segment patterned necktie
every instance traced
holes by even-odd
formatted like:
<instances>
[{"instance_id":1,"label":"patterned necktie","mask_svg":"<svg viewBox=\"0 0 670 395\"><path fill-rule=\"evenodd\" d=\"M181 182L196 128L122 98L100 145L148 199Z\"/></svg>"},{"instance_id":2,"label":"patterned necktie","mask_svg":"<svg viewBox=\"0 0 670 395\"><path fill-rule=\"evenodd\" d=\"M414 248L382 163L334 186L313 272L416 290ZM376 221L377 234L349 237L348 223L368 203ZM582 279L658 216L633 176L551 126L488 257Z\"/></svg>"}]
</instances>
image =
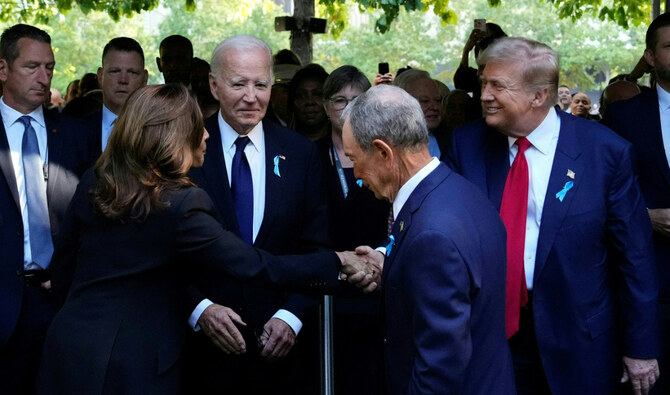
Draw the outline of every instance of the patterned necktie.
<instances>
[{"instance_id":1,"label":"patterned necktie","mask_svg":"<svg viewBox=\"0 0 670 395\"><path fill-rule=\"evenodd\" d=\"M515 143L518 147L518 152L509 171L503 194L500 214L507 231L507 268L506 291L506 333L509 340L518 330L521 307L527 303L528 299L524 266L524 252L529 180L528 165L524 153L531 144L526 138L520 138Z\"/></svg>"},{"instance_id":2,"label":"patterned necktie","mask_svg":"<svg viewBox=\"0 0 670 395\"><path fill-rule=\"evenodd\" d=\"M232 163L232 174L231 190L241 236L244 241L249 245L253 245L253 187L250 166L244 150L250 139L245 136L241 136L235 141L236 149Z\"/></svg>"},{"instance_id":3,"label":"patterned necktie","mask_svg":"<svg viewBox=\"0 0 670 395\"><path fill-rule=\"evenodd\" d=\"M19 119L25 127L22 143L22 158L28 215L30 243L32 261L44 269L48 268L53 252L53 244L51 234L46 192L41 181L45 177L44 170L42 166L38 142L35 130L31 125L31 117L24 116Z\"/></svg>"},{"instance_id":4,"label":"patterned necktie","mask_svg":"<svg viewBox=\"0 0 670 395\"><path fill-rule=\"evenodd\" d=\"M391 206L388 217L387 222L387 236L389 236L391 235L393 226L395 221L394 216L393 207Z\"/></svg>"}]
</instances>

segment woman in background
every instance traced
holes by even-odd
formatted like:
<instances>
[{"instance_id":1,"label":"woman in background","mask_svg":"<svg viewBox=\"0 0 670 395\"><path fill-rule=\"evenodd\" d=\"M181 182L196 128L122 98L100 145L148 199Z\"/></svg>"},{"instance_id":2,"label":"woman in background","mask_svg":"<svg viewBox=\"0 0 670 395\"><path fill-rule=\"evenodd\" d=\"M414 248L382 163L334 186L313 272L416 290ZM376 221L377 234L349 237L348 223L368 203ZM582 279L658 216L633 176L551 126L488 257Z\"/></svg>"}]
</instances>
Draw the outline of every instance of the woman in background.
<instances>
[{"instance_id":1,"label":"woman in background","mask_svg":"<svg viewBox=\"0 0 670 395\"><path fill-rule=\"evenodd\" d=\"M387 229L390 207L388 202L376 199L371 191L357 184L353 170L353 164L345 154L342 141L342 112L351 101L370 88L369 79L355 67L346 65L333 71L323 84L324 106L332 126L329 134L317 141L323 164L329 211L329 235L333 248L351 250L361 245L379 246L387 237ZM383 368L383 347L380 340L379 294L364 295L352 286L336 294L334 300L334 345L336 394L364 394L372 395L381 394L381 387Z\"/></svg>"}]
</instances>

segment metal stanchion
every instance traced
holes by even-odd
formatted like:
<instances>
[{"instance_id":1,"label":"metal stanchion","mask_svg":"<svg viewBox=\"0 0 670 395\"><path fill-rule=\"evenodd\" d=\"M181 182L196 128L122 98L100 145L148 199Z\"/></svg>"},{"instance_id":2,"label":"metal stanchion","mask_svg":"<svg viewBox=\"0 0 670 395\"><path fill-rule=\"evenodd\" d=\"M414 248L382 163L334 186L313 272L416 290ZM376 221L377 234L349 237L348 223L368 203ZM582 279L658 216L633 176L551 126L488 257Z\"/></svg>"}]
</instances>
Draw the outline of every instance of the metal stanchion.
<instances>
[{"instance_id":1,"label":"metal stanchion","mask_svg":"<svg viewBox=\"0 0 670 395\"><path fill-rule=\"evenodd\" d=\"M321 348L321 395L334 395L334 367L333 344L333 296L326 294L323 298L323 307L321 311Z\"/></svg>"}]
</instances>

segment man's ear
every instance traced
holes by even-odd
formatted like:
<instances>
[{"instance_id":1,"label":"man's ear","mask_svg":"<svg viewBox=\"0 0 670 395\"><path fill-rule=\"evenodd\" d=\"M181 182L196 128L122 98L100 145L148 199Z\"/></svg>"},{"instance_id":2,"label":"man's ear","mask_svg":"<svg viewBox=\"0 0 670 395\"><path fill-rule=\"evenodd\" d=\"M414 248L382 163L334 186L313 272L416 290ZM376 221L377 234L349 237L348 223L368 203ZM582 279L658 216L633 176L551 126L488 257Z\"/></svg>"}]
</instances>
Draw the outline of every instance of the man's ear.
<instances>
[{"instance_id":1,"label":"man's ear","mask_svg":"<svg viewBox=\"0 0 670 395\"><path fill-rule=\"evenodd\" d=\"M157 67L159 71L160 72L162 73L163 72L162 67L161 61L160 57L156 57L156 61Z\"/></svg>"},{"instance_id":2,"label":"man's ear","mask_svg":"<svg viewBox=\"0 0 670 395\"><path fill-rule=\"evenodd\" d=\"M8 74L9 66L6 60L4 59L0 59L0 81L5 82L8 78Z\"/></svg>"},{"instance_id":3,"label":"man's ear","mask_svg":"<svg viewBox=\"0 0 670 395\"><path fill-rule=\"evenodd\" d=\"M539 91L535 92L531 104L532 107L537 108L543 107L547 100L549 96L549 90L546 88Z\"/></svg>"},{"instance_id":4,"label":"man's ear","mask_svg":"<svg viewBox=\"0 0 670 395\"><path fill-rule=\"evenodd\" d=\"M147 69L144 69L142 72L142 80L141 87L143 87L147 85L148 79L148 73Z\"/></svg>"},{"instance_id":5,"label":"man's ear","mask_svg":"<svg viewBox=\"0 0 670 395\"><path fill-rule=\"evenodd\" d=\"M210 90L212 94L213 97L217 100L221 101L218 96L217 89L217 84L216 77L210 71L209 76L209 80Z\"/></svg>"},{"instance_id":6,"label":"man's ear","mask_svg":"<svg viewBox=\"0 0 670 395\"><path fill-rule=\"evenodd\" d=\"M394 153L392 148L388 144L383 141L379 139L375 139L372 143L372 148L375 154L378 158L380 160L389 168L392 166L394 159Z\"/></svg>"},{"instance_id":7,"label":"man's ear","mask_svg":"<svg viewBox=\"0 0 670 395\"><path fill-rule=\"evenodd\" d=\"M650 66L653 68L655 67L655 57L653 51L649 49L645 49L645 50L643 55L645 60L648 64Z\"/></svg>"},{"instance_id":8,"label":"man's ear","mask_svg":"<svg viewBox=\"0 0 670 395\"><path fill-rule=\"evenodd\" d=\"M102 85L103 75L103 68L101 67L99 67L97 71L97 81L99 85Z\"/></svg>"}]
</instances>

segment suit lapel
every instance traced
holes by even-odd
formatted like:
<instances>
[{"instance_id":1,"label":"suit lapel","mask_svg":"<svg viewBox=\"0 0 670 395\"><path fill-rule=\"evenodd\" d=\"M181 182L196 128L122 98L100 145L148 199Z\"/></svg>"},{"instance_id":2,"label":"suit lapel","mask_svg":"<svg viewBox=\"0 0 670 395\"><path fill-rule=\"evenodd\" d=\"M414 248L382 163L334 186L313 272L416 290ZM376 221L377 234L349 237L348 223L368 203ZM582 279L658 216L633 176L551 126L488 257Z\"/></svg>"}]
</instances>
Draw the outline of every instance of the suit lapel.
<instances>
[{"instance_id":1,"label":"suit lapel","mask_svg":"<svg viewBox=\"0 0 670 395\"><path fill-rule=\"evenodd\" d=\"M384 264L384 269L382 275L382 285L386 283L386 279L405 237L410 231L412 223L412 218L414 214L421 206L426 196L448 177L451 171L445 164L441 162L436 169L423 179L411 194L398 215L392 228L391 234L394 238L394 242L390 253L386 258Z\"/></svg>"},{"instance_id":2,"label":"suit lapel","mask_svg":"<svg viewBox=\"0 0 670 395\"><path fill-rule=\"evenodd\" d=\"M570 207L574 197L584 180L579 176L583 174L583 163L579 160L581 152L578 136L579 131L575 130L572 115L561 116L561 125L559 137L548 186L544 202L535 263L534 279L538 278L545 264L559 228ZM555 196L570 181L574 181L573 187L565 195L562 202ZM574 173L574 180L567 176L569 169Z\"/></svg>"},{"instance_id":3,"label":"suit lapel","mask_svg":"<svg viewBox=\"0 0 670 395\"><path fill-rule=\"evenodd\" d=\"M486 132L488 137L486 140L486 169L487 191L489 199L497 210L500 210L504 188L510 167L509 156L509 145L507 137L501 133L491 128L487 127Z\"/></svg>"},{"instance_id":4,"label":"suit lapel","mask_svg":"<svg viewBox=\"0 0 670 395\"><path fill-rule=\"evenodd\" d=\"M270 236L272 227L278 215L278 208L282 206L282 202L286 195L283 190L286 184L288 175L285 170L289 166L282 166L283 163L290 160L290 155L287 155L285 143L272 123L266 121L263 122L265 150L265 200L263 220L254 244L263 245L266 239ZM277 156L283 156L287 159L281 159L279 164L280 176L277 176L274 172L274 158Z\"/></svg>"},{"instance_id":5,"label":"suit lapel","mask_svg":"<svg viewBox=\"0 0 670 395\"><path fill-rule=\"evenodd\" d=\"M0 120L0 170L16 204L17 209L20 210L20 204L16 179L12 163L10 150L7 135L1 117Z\"/></svg>"},{"instance_id":6,"label":"suit lapel","mask_svg":"<svg viewBox=\"0 0 670 395\"><path fill-rule=\"evenodd\" d=\"M239 234L239 227L236 216L226 167L224 158L221 135L218 123L218 112L206 120L206 128L210 136L208 143L206 158L202 168L203 177L208 187L208 191L226 225L229 230Z\"/></svg>"}]
</instances>

